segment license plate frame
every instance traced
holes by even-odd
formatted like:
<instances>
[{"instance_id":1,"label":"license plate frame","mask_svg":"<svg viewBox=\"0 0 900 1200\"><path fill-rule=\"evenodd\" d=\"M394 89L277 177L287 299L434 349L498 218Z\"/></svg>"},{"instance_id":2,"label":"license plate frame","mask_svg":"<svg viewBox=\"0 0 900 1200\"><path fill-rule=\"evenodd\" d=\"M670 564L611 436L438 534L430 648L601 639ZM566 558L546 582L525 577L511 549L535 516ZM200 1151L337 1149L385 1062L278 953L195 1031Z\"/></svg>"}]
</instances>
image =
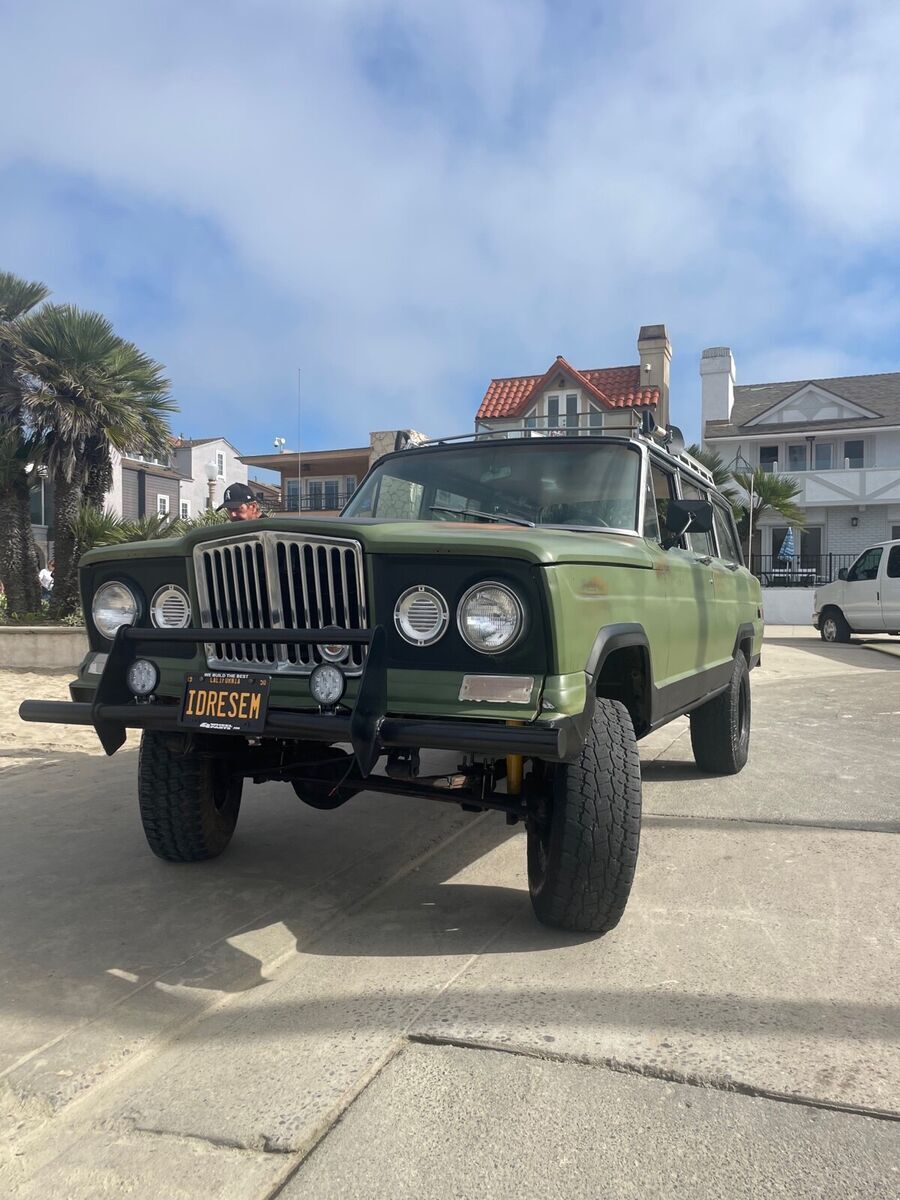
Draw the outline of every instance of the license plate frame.
<instances>
[{"instance_id":1,"label":"license plate frame","mask_svg":"<svg viewBox=\"0 0 900 1200\"><path fill-rule=\"evenodd\" d=\"M255 734L262 732L265 725L270 689L270 678L264 675L227 671L211 671L198 674L189 673L185 675L185 684L178 724L184 728L205 732Z\"/></svg>"}]
</instances>

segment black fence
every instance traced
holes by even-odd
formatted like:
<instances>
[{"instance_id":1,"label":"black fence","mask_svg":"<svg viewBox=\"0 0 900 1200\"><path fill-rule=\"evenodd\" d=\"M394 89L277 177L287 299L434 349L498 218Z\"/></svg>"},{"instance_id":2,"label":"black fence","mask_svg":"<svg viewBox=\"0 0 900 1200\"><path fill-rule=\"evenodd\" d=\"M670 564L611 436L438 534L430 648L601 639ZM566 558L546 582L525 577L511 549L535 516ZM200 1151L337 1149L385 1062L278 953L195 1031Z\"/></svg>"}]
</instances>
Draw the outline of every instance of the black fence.
<instances>
[{"instance_id":1,"label":"black fence","mask_svg":"<svg viewBox=\"0 0 900 1200\"><path fill-rule=\"evenodd\" d=\"M819 555L799 554L788 560L780 558L776 555L754 555L751 566L752 572L764 587L812 587L832 582L838 578L841 569L848 569L858 556L857 554L831 554Z\"/></svg>"},{"instance_id":2,"label":"black fence","mask_svg":"<svg viewBox=\"0 0 900 1200\"><path fill-rule=\"evenodd\" d=\"M337 493L329 492L321 495L303 496L299 498L299 504L297 497L288 497L286 501L280 503L267 505L268 511L275 513L322 512L331 512L338 511L344 507L353 493L343 492Z\"/></svg>"}]
</instances>

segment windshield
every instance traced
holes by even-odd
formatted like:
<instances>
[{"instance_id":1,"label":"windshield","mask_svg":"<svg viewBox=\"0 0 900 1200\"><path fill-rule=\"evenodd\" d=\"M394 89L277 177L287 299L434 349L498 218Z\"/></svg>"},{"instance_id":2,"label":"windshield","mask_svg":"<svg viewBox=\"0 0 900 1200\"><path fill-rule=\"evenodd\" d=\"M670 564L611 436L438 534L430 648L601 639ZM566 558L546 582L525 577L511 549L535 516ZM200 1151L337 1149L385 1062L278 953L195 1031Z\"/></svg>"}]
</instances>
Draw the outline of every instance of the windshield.
<instances>
[{"instance_id":1,"label":"windshield","mask_svg":"<svg viewBox=\"0 0 900 1200\"><path fill-rule=\"evenodd\" d=\"M500 522L636 530L640 460L638 449L620 444L602 443L559 444L491 441L420 452L409 451L378 464L345 509L343 517L371 517L400 520Z\"/></svg>"}]
</instances>

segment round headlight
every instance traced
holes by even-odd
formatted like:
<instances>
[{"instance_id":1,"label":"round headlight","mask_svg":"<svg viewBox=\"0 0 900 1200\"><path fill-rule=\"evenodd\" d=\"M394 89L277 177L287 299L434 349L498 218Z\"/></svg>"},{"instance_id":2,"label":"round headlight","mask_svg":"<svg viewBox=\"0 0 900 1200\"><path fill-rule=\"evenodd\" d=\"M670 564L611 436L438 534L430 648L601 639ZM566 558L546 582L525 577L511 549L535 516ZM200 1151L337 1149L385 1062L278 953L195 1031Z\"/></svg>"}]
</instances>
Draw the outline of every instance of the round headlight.
<instances>
[{"instance_id":1,"label":"round headlight","mask_svg":"<svg viewBox=\"0 0 900 1200\"><path fill-rule=\"evenodd\" d=\"M131 589L123 583L116 581L110 581L100 586L94 596L92 603L92 619L97 629L103 637L112 640L120 627L133 624L138 614L138 603Z\"/></svg>"},{"instance_id":2,"label":"round headlight","mask_svg":"<svg viewBox=\"0 0 900 1200\"><path fill-rule=\"evenodd\" d=\"M395 606L394 617L397 630L406 641L419 647L430 645L438 641L444 634L449 622L449 609L444 597L437 591L424 585L417 585L406 590L399 598Z\"/></svg>"},{"instance_id":3,"label":"round headlight","mask_svg":"<svg viewBox=\"0 0 900 1200\"><path fill-rule=\"evenodd\" d=\"M470 647L483 653L493 653L509 649L521 634L524 624L524 610L516 594L501 584L489 582L477 585L465 593L458 607L457 622L461 635Z\"/></svg>"},{"instance_id":4,"label":"round headlight","mask_svg":"<svg viewBox=\"0 0 900 1200\"><path fill-rule=\"evenodd\" d=\"M343 672L336 666L329 664L319 664L310 675L310 688L313 698L322 706L333 706L342 698L345 688L346 682Z\"/></svg>"},{"instance_id":5,"label":"round headlight","mask_svg":"<svg viewBox=\"0 0 900 1200\"><path fill-rule=\"evenodd\" d=\"M189 599L185 591L177 585L168 584L159 589L154 596L151 604L150 613L152 624L159 628L184 628L190 624L191 611Z\"/></svg>"}]
</instances>

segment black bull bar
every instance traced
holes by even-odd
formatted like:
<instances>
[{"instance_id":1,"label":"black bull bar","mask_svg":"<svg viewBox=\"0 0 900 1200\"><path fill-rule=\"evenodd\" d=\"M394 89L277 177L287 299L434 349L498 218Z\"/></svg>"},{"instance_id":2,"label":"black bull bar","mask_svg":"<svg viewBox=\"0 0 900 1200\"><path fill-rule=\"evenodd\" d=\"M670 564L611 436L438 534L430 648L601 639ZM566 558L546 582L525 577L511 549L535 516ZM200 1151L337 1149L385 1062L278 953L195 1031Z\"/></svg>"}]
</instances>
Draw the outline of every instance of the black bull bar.
<instances>
[{"instance_id":1,"label":"black bull bar","mask_svg":"<svg viewBox=\"0 0 900 1200\"><path fill-rule=\"evenodd\" d=\"M136 702L126 683L127 669L139 655L139 647L163 643L229 643L265 645L365 644L368 648L355 704L351 713L309 712L269 709L261 736L305 739L327 743L350 742L362 777L368 776L381 753L393 749L451 749L497 757L516 755L560 761L573 757L584 742L579 718L563 717L554 722L519 726L465 719L419 719L387 716L387 674L384 630L380 625L361 632L333 627L312 631L215 629L143 629L124 625L117 632L92 702L23 700L18 712L24 721L94 726L105 752L110 756L124 744L127 728L179 731L180 705ZM243 663L229 669L242 670Z\"/></svg>"}]
</instances>

